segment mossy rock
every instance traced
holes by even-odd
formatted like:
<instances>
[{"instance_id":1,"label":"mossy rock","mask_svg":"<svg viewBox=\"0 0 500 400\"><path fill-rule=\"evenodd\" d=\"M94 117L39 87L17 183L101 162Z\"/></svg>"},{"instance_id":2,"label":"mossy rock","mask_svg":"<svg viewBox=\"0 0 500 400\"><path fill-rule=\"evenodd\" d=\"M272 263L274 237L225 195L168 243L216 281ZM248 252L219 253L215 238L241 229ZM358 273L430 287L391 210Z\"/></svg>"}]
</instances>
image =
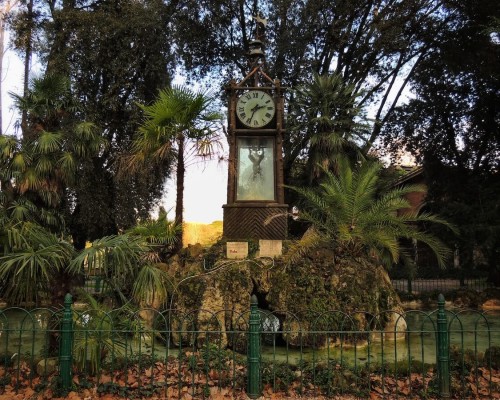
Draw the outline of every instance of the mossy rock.
<instances>
[{"instance_id":1,"label":"mossy rock","mask_svg":"<svg viewBox=\"0 0 500 400\"><path fill-rule=\"evenodd\" d=\"M219 242L205 253L211 261L214 269L207 271L203 269L203 255L196 260L185 258L182 266L173 269L176 281L181 282L176 291L175 307L184 310L213 310L216 305L224 308L224 312L218 313L216 323L220 324L223 343L231 345L235 338L244 347L245 338L226 337L226 332L246 331L247 327L250 296L255 293L259 300L259 307L275 314L280 322L280 330L284 331L283 339L293 346L305 345L324 346L326 338L309 337L296 333L317 330L350 330L354 331L376 329L402 333L406 327L403 320L397 318L404 310L385 270L369 260L339 258L328 249L320 249L308 257L304 257L292 267L285 268L278 258L271 266L256 259L231 261L225 259L225 246ZM197 329L201 329L207 324L207 318L199 318Z\"/></svg>"}]
</instances>

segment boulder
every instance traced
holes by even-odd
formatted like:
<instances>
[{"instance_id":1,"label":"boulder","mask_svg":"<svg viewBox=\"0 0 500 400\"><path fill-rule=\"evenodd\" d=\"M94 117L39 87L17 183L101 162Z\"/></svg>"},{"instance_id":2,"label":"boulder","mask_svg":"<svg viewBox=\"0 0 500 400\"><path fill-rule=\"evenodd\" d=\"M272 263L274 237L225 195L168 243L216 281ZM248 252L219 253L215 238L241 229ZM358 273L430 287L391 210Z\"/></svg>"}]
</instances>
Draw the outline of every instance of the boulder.
<instances>
[{"instance_id":1,"label":"boulder","mask_svg":"<svg viewBox=\"0 0 500 400\"><path fill-rule=\"evenodd\" d=\"M262 260L252 258L251 251L248 260L225 260L224 246L219 244L208 250L213 269L209 271L203 269L202 256L196 260L191 258L177 259L175 268L168 269L175 272L174 279L178 282L173 301L180 314L189 315L190 330L208 330L214 326L220 327L220 342L233 348L244 348L246 344L245 335L230 332L246 331L248 327L249 303L251 294L256 294L259 300L259 307L274 314L279 322L278 330L283 331L283 339L291 346L307 346L322 347L340 342L338 337L329 337L308 333L312 331L338 330L353 331L367 331L374 329L384 331L387 339L403 336L406 329L401 303L384 268L369 260L340 257L328 249L320 249L287 268L277 259L270 265ZM368 339L368 333L348 336L342 335L343 340L359 341ZM186 329L189 322L185 319L176 323L173 327ZM182 338L183 342L193 342L187 335ZM178 334L175 343L181 340Z\"/></svg>"},{"instance_id":2,"label":"boulder","mask_svg":"<svg viewBox=\"0 0 500 400\"><path fill-rule=\"evenodd\" d=\"M492 311L493 310L497 311L500 310L500 299L489 299L482 304L482 309L486 311L488 310Z\"/></svg>"}]
</instances>

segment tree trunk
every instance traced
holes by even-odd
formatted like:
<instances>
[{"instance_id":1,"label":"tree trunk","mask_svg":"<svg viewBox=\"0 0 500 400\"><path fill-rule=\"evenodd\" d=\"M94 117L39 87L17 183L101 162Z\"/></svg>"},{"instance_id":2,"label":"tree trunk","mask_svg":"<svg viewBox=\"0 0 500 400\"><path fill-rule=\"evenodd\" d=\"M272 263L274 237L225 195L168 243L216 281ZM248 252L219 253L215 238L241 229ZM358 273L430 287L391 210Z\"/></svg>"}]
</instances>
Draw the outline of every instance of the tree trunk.
<instances>
[{"instance_id":1,"label":"tree trunk","mask_svg":"<svg viewBox=\"0 0 500 400\"><path fill-rule=\"evenodd\" d=\"M3 134L2 115L3 106L2 101L2 93L3 71L3 66L4 50L5 18L6 17L8 2L6 7L0 11L0 135Z\"/></svg>"},{"instance_id":2,"label":"tree trunk","mask_svg":"<svg viewBox=\"0 0 500 400\"><path fill-rule=\"evenodd\" d=\"M185 140L184 136L180 134L177 139L178 145L178 156L176 176L177 183L176 186L176 196L175 219L175 224L180 227L179 231L177 235L177 239L176 244L174 249L176 253L182 249L183 245L182 241L183 231L183 200L184 184L185 172L184 149Z\"/></svg>"},{"instance_id":3,"label":"tree trunk","mask_svg":"<svg viewBox=\"0 0 500 400\"><path fill-rule=\"evenodd\" d=\"M28 93L29 85L29 76L31 60L32 52L32 39L33 13L33 0L29 0L27 4L27 11L28 25L26 43L25 53L24 68L24 85L23 96L26 97ZM24 108L22 111L21 128L22 134L24 138L26 138L27 132L27 110Z\"/></svg>"}]
</instances>

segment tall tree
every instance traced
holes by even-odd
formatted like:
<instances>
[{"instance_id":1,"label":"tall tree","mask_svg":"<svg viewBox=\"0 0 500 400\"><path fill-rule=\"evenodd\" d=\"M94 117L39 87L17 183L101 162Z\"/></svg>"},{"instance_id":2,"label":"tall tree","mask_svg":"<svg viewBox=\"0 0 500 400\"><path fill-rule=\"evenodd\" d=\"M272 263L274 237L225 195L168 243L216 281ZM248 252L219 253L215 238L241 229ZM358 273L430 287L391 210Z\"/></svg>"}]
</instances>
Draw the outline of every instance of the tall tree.
<instances>
[{"instance_id":1,"label":"tall tree","mask_svg":"<svg viewBox=\"0 0 500 400\"><path fill-rule=\"evenodd\" d=\"M361 108L369 105L374 111L375 118L364 146L366 154L380 134L381 128L393 111L405 87L419 64L435 45L434 36L446 27L448 17L443 0L369 0L343 1L319 0L311 1L289 0L245 1L235 0L218 0L214 1L193 1L180 13L176 31L180 53L189 72L197 76L211 72L225 79L236 73L243 75L248 71L244 58L250 39L254 36L252 19L259 11L269 18L266 30L266 52L270 76L278 77L285 86L296 87L311 79L313 72L322 75L333 73L341 75L345 83L354 86L355 92L364 91L355 104ZM300 154L302 131L289 133L293 139L295 134L300 137L285 142L284 154ZM292 96L288 103L292 109L297 106ZM190 35L186 34L189 26Z\"/></svg>"},{"instance_id":2,"label":"tall tree","mask_svg":"<svg viewBox=\"0 0 500 400\"><path fill-rule=\"evenodd\" d=\"M13 136L0 136L0 177L3 196L1 205L16 219L33 219L53 229L63 230L58 224L63 222L62 216L74 207L67 193L76 182L76 178L83 161L96 156L106 147L106 140L100 136L94 124L76 120L77 107L69 90L69 81L59 76L47 76L42 79L34 79L26 96L13 95L19 109L26 112L27 117L24 136L20 139Z\"/></svg>"},{"instance_id":3,"label":"tall tree","mask_svg":"<svg viewBox=\"0 0 500 400\"><path fill-rule=\"evenodd\" d=\"M288 130L292 133L290 140L301 140L293 147L295 152L285 154L284 160L287 170L292 170L293 164L304 165L306 178L309 185L316 183L323 169L334 169L337 158L342 154L348 154L353 158L362 158L361 149L363 143L366 126L363 121L360 111L356 106L356 99L362 94L357 92L353 84L345 84L341 74L334 74L328 75L313 75L312 81L300 86L294 91L295 100L297 105L293 114L289 116ZM288 176L289 182L293 182L294 177ZM303 159L304 163L297 163L298 159Z\"/></svg>"},{"instance_id":4,"label":"tall tree","mask_svg":"<svg viewBox=\"0 0 500 400\"><path fill-rule=\"evenodd\" d=\"M412 153L426 168L427 179L429 183L428 206L439 212L457 225L462 233L459 239L449 238L457 244L463 266L469 268L483 264L489 267L493 279L500 283L500 266L498 262L498 244L500 240L500 210L497 200L500 188L498 174L500 159L500 45L498 38L498 26L494 24L500 16L500 6L498 2L489 0L471 1L459 1L451 0L446 3L453 22L436 38L438 45L416 68L412 84L416 96L407 105L399 107L385 128L386 144L395 151L404 148Z\"/></svg>"},{"instance_id":5,"label":"tall tree","mask_svg":"<svg viewBox=\"0 0 500 400\"><path fill-rule=\"evenodd\" d=\"M73 0L60 2L51 1L35 2L36 39L34 47L46 74L58 73L65 76L71 81L71 93L82 106L78 113L80 119L92 121L100 128L101 136L111 144L97 156L84 163L78 172L79 176L70 195L75 205L67 221L79 246L83 246L86 240L93 240L132 226L140 218L146 218L161 196L165 177L171 167L167 161L154 167L149 166L118 178L117 174L119 155L128 149L141 118L137 103L148 103L153 100L159 88L169 83L172 72L175 67L170 27L177 11L178 2L121 0L112 1ZM18 39L22 38L22 25L18 23L16 31ZM25 43L21 40L17 40L18 48L23 50Z\"/></svg>"},{"instance_id":6,"label":"tall tree","mask_svg":"<svg viewBox=\"0 0 500 400\"><path fill-rule=\"evenodd\" d=\"M12 24L13 32L15 33L13 42L14 46L24 61L23 88L23 95L27 95L29 88L31 65L35 44L37 18L39 10L37 7L35 10L35 4L33 0L19 0L20 6L17 13L15 13L12 19ZM24 136L28 117L26 110L21 110L21 119L20 126Z\"/></svg>"},{"instance_id":7,"label":"tall tree","mask_svg":"<svg viewBox=\"0 0 500 400\"><path fill-rule=\"evenodd\" d=\"M194 92L186 87L174 86L160 91L157 99L150 105L142 106L146 119L140 128L132 147L133 154L130 160L130 165L134 167L141 166L144 162L151 161L158 163L170 158L174 155L176 159L176 191L175 224L180 228L178 232L177 249L182 248L182 233L184 197L185 157L187 141L192 141L196 150L200 149L203 155L209 155L213 152L206 145L214 135L213 129L216 122L220 119L220 115L210 109L213 102L211 95L203 92Z\"/></svg>"}]
</instances>

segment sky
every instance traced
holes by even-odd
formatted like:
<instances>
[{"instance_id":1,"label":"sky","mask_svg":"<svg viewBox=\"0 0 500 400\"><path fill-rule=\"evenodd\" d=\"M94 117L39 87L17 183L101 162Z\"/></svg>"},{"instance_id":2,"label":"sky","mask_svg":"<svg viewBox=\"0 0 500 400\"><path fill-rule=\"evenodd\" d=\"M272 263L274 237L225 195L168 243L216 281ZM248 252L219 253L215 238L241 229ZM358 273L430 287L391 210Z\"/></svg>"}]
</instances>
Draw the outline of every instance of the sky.
<instances>
[{"instance_id":1,"label":"sky","mask_svg":"<svg viewBox=\"0 0 500 400\"><path fill-rule=\"evenodd\" d=\"M188 222L209 223L222 220L222 205L226 203L227 183L227 162L214 160L188 166L185 181L184 210L184 220ZM12 108L12 101L8 92L22 93L24 69L23 63L13 51L7 50L4 59L4 73L2 77L2 116L3 134L14 134L14 124L18 118L17 113ZM169 219L174 219L175 201L175 180L168 179L165 187L166 191L159 204L167 210ZM176 83L183 83L183 79L179 77ZM8 37L5 42L8 43Z\"/></svg>"},{"instance_id":2,"label":"sky","mask_svg":"<svg viewBox=\"0 0 500 400\"><path fill-rule=\"evenodd\" d=\"M216 221L222 221L223 212L222 205L226 203L227 197L227 162L223 161L219 164L217 160L212 160L205 164L191 165L187 170L185 181L184 214L184 220L187 222L210 223ZM172 178L167 181L167 191L162 200L162 204L168 212L169 219L174 219L175 201L175 182Z\"/></svg>"},{"instance_id":3,"label":"sky","mask_svg":"<svg viewBox=\"0 0 500 400\"><path fill-rule=\"evenodd\" d=\"M7 49L4 56L3 63L2 90L2 133L13 134L14 132L14 124L17 117L15 112L12 109L12 103L11 98L8 93L10 91L18 94L22 93L24 69L22 61L19 59L13 51ZM8 32L6 32L5 44L7 45L9 39L8 36Z\"/></svg>"}]
</instances>

